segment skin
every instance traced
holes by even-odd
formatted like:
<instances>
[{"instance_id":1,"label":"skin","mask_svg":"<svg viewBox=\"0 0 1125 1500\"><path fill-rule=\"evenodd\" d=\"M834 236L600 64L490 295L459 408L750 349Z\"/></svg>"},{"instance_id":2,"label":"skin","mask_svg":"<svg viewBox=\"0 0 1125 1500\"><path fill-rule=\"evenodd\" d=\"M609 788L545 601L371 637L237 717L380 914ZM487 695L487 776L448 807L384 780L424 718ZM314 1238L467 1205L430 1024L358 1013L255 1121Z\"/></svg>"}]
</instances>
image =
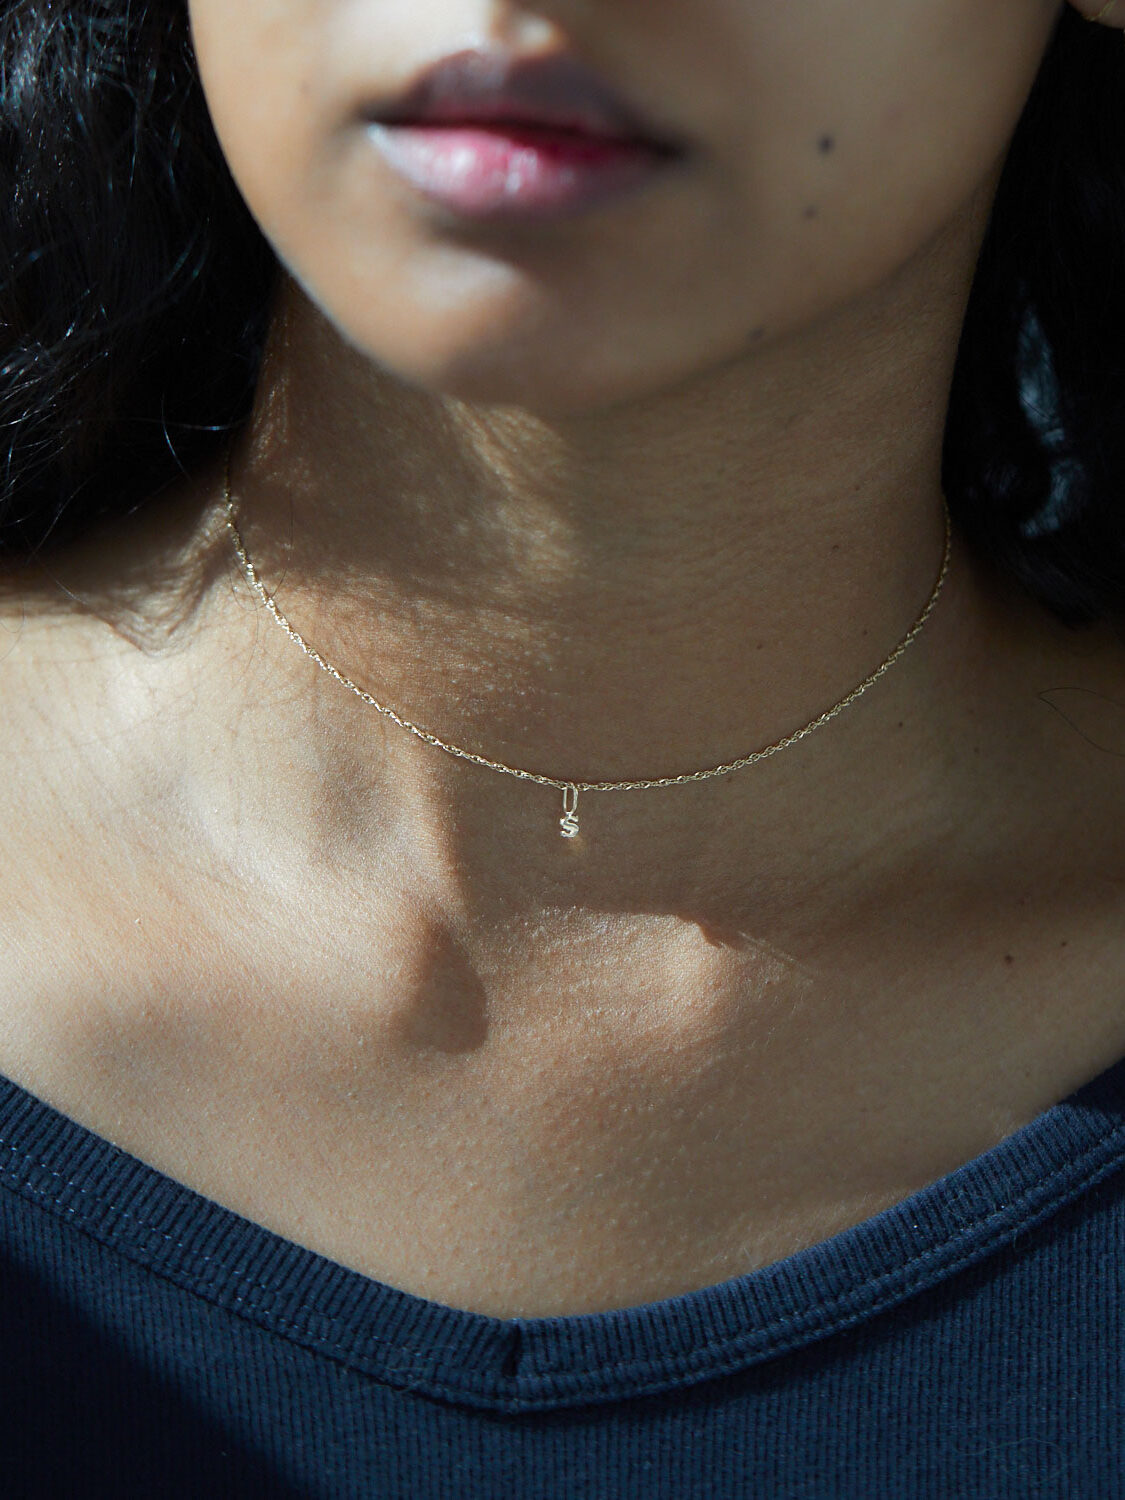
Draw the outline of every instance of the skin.
<instances>
[{"instance_id":1,"label":"skin","mask_svg":"<svg viewBox=\"0 0 1125 1500\"><path fill-rule=\"evenodd\" d=\"M740 1274L857 1221L978 1154L1125 1053L1119 1002L1123 795L1114 716L1095 704L1120 692L1125 664L1112 631L1072 636L957 546L941 603L916 645L862 701L799 746L739 775L661 791L583 797L581 839L558 838L558 793L457 762L390 725L301 657L232 574L216 468L52 564L75 609L8 610L12 765L46 751L47 773L4 790L20 929L6 959L2 1069L160 1168L312 1248L421 1295L500 1316L582 1312L649 1301ZM738 0L367 0L192 0L191 19L205 91L232 172L285 267L254 414L233 455L236 501L249 552L296 628L355 681L441 737L522 768L585 780L664 776L717 764L777 739L850 691L905 633L934 584L942 543L940 455L947 394L971 280L1005 152L1060 10L1035 0L874 0L772 7ZM485 42L527 52L572 48L693 149L681 169L647 192L561 223L469 229L413 196L367 146L359 111L445 51Z\"/></svg>"}]
</instances>

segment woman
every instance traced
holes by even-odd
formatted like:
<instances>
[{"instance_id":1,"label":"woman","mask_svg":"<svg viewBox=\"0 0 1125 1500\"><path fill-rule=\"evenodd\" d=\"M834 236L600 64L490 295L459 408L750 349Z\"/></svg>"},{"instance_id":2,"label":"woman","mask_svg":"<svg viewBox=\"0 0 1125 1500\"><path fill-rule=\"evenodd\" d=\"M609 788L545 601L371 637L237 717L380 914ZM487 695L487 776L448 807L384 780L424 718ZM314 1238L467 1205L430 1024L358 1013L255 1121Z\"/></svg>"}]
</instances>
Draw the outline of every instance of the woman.
<instances>
[{"instance_id":1,"label":"woman","mask_svg":"<svg viewBox=\"0 0 1125 1500\"><path fill-rule=\"evenodd\" d=\"M770 6L719 0L485 0L140 4L11 0L2 10L5 208L4 951L1 1019L6 1495L597 1496L1125 1495L1119 1436L1125 945L1125 653L1117 626L1125 465L1125 3L921 0Z\"/></svg>"}]
</instances>

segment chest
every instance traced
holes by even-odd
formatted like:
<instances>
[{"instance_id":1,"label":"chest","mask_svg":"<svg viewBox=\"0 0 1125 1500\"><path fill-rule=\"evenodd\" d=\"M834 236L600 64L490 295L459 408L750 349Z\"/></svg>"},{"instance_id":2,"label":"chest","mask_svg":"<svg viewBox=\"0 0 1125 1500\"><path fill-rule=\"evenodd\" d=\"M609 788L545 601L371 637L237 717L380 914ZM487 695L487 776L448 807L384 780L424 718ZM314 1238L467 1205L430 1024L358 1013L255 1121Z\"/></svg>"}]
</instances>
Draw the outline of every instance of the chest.
<instances>
[{"instance_id":1,"label":"chest","mask_svg":"<svg viewBox=\"0 0 1125 1500\"><path fill-rule=\"evenodd\" d=\"M1059 940L1054 968L1026 948L981 976L978 953L905 975L882 964L835 976L759 951L755 963L724 963L715 934L661 927L618 947L617 960L560 965L492 965L404 919L372 932L364 950L333 951L332 933L242 904L236 918L215 919L214 899L165 868L100 899L72 881L74 919L59 932L66 887L57 881L45 906L25 908L2 960L0 1071L152 1166L276 1233L380 1280L435 1300L499 1316L564 1314L640 1304L718 1282L778 1259L860 1221L968 1161L1125 1054L1125 1008L1113 998L1122 955L1108 924Z\"/></svg>"}]
</instances>

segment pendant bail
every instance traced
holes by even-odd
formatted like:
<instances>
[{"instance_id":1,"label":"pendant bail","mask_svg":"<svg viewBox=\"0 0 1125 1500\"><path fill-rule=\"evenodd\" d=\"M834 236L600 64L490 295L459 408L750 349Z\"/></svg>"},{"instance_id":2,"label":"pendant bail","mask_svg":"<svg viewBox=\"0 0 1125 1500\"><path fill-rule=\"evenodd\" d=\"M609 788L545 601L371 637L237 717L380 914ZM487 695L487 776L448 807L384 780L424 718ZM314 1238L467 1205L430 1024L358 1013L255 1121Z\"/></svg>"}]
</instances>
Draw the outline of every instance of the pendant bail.
<instances>
[{"instance_id":1,"label":"pendant bail","mask_svg":"<svg viewBox=\"0 0 1125 1500\"><path fill-rule=\"evenodd\" d=\"M578 836L580 830L577 817L578 795L578 788L573 784L568 784L563 793L563 816L560 820L560 830L563 837L572 839Z\"/></svg>"}]
</instances>

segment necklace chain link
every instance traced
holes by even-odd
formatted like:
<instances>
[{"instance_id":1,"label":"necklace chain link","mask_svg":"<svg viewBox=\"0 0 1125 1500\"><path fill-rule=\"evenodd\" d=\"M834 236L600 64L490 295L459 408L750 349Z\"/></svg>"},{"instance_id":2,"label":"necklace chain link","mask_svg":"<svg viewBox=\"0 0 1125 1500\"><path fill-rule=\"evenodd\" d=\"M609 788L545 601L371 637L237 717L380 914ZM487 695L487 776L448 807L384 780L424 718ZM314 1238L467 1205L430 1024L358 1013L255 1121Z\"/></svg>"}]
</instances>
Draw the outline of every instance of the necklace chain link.
<instances>
[{"instance_id":1,"label":"necklace chain link","mask_svg":"<svg viewBox=\"0 0 1125 1500\"><path fill-rule=\"evenodd\" d=\"M754 765L800 742L850 707L896 663L921 632L937 604L950 567L952 547L952 524L948 503L944 503L945 545L940 571L930 597L908 632L874 671L835 704L804 725L772 743L739 758L714 767L667 777L639 780L589 782L555 778L508 765L449 743L398 714L351 680L311 646L291 624L265 588L247 552L236 523L230 480L230 451L228 447L225 470L226 522L243 574L270 615L307 657L368 705L422 741L454 757L488 769L561 791L564 799L560 829L565 838L578 836L577 804L579 793L653 789L712 779Z\"/></svg>"}]
</instances>

